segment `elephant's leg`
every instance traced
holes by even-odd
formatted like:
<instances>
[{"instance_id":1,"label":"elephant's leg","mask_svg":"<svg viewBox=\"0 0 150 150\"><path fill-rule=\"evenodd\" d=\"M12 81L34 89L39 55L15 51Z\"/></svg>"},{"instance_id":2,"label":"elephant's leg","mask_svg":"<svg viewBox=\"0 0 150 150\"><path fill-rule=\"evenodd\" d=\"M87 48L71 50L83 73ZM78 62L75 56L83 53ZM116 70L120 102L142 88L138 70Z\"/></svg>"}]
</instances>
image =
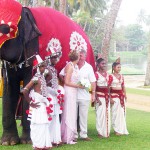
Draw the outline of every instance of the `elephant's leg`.
<instances>
[{"instance_id":1,"label":"elephant's leg","mask_svg":"<svg viewBox=\"0 0 150 150\"><path fill-rule=\"evenodd\" d=\"M26 109L27 111L29 108L29 104L25 101L27 100L23 100L23 116L21 122L22 120L22 136L20 138L20 142L23 144L30 144L31 143L30 132L30 123L27 119Z\"/></svg>"},{"instance_id":2,"label":"elephant's leg","mask_svg":"<svg viewBox=\"0 0 150 150\"><path fill-rule=\"evenodd\" d=\"M4 75L4 86L2 106L2 118L3 132L1 140L2 145L14 145L18 143L19 143L19 138L16 124L15 117L15 113L18 100L19 94L19 83L16 78L15 73L11 72L8 72L8 75L9 81L7 85L6 77ZM13 77L9 78L10 74Z\"/></svg>"},{"instance_id":3,"label":"elephant's leg","mask_svg":"<svg viewBox=\"0 0 150 150\"><path fill-rule=\"evenodd\" d=\"M21 135L20 140L22 144L31 143L30 132L30 123L27 119L26 109L27 110L29 109L29 105L25 99L23 99L23 111L22 124L22 128L23 126L22 131L22 137ZM24 80L23 78L24 88L26 84L28 84L31 79L32 75L32 69L31 67L27 67L27 69L26 67L23 73L24 73Z\"/></svg>"}]
</instances>

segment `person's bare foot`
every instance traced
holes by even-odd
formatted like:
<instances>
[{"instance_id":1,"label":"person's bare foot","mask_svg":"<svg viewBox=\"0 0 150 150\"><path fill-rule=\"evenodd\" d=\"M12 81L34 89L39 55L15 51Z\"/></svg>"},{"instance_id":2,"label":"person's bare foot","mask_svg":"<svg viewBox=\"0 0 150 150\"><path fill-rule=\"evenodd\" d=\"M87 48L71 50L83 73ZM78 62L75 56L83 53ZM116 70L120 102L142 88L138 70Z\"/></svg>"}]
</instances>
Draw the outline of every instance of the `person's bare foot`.
<instances>
[{"instance_id":1,"label":"person's bare foot","mask_svg":"<svg viewBox=\"0 0 150 150\"><path fill-rule=\"evenodd\" d=\"M78 139L76 138L75 137L73 141L76 142L77 142Z\"/></svg>"},{"instance_id":2,"label":"person's bare foot","mask_svg":"<svg viewBox=\"0 0 150 150\"><path fill-rule=\"evenodd\" d=\"M115 132L116 137L117 136L120 136L123 135L117 132Z\"/></svg>"},{"instance_id":3,"label":"person's bare foot","mask_svg":"<svg viewBox=\"0 0 150 150\"><path fill-rule=\"evenodd\" d=\"M84 138L81 138L81 140L86 141L92 141L92 139L88 137Z\"/></svg>"},{"instance_id":4,"label":"person's bare foot","mask_svg":"<svg viewBox=\"0 0 150 150\"><path fill-rule=\"evenodd\" d=\"M98 134L98 138L104 138L102 135Z\"/></svg>"},{"instance_id":5,"label":"person's bare foot","mask_svg":"<svg viewBox=\"0 0 150 150\"><path fill-rule=\"evenodd\" d=\"M69 144L73 145L77 143L78 142L70 141Z\"/></svg>"}]
</instances>

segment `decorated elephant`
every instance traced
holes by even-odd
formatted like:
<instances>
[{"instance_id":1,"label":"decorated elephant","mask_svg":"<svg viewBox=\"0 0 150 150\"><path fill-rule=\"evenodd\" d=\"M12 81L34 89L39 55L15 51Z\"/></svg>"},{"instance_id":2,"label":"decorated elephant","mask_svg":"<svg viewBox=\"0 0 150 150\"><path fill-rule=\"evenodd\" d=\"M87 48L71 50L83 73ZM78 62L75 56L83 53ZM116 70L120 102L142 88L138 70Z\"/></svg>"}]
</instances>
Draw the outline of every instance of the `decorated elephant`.
<instances>
[{"instance_id":1,"label":"decorated elephant","mask_svg":"<svg viewBox=\"0 0 150 150\"><path fill-rule=\"evenodd\" d=\"M30 130L29 123L27 120L27 116L26 111L28 108L28 103L23 99L22 111L23 109L22 126L22 135L19 139L16 123L15 116L16 109L18 102L20 90L20 81L23 81L23 87L28 83L32 76L32 64L35 54L38 53L44 60L46 55L46 48L48 43L52 44L54 51L57 46L58 39L61 44L62 50L62 56L57 66L58 71L65 66L66 62L68 59L68 54L71 49L85 49L87 52L87 61L95 68L94 57L93 52L89 41L87 37L80 27L80 26L59 12L55 10L46 7L32 8L22 7L21 4L14 0L0 0L0 58L3 62L2 69L2 74L4 81L4 85L2 105L2 118L3 132L1 140L1 145L14 145L20 142L22 143L26 143L30 142Z\"/></svg>"}]
</instances>

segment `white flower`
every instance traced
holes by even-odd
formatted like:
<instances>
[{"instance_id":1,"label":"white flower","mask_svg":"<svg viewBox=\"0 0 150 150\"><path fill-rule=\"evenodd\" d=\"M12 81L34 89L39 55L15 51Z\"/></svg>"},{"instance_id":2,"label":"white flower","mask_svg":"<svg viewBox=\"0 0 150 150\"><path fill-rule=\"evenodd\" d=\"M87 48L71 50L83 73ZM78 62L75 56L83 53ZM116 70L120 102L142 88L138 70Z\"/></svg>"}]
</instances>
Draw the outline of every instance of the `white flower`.
<instances>
[{"instance_id":1,"label":"white flower","mask_svg":"<svg viewBox=\"0 0 150 150\"><path fill-rule=\"evenodd\" d=\"M84 87L85 87L85 88L88 93L91 89L91 85L88 79L82 78L79 83L81 85Z\"/></svg>"},{"instance_id":2,"label":"white flower","mask_svg":"<svg viewBox=\"0 0 150 150\"><path fill-rule=\"evenodd\" d=\"M87 51L87 44L85 40L82 36L83 35L81 35L77 32L76 31L72 33L70 39L70 44L69 42L70 46L70 49L73 50L81 51L82 49L86 51Z\"/></svg>"}]
</instances>

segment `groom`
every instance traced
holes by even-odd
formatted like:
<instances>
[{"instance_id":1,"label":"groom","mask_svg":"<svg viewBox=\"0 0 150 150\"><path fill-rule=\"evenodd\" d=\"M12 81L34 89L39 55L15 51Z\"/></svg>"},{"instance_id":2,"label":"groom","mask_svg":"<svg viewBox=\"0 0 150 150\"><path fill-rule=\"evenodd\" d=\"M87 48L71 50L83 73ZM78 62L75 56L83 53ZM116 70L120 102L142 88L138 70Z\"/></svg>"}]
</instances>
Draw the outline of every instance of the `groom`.
<instances>
[{"instance_id":1,"label":"groom","mask_svg":"<svg viewBox=\"0 0 150 150\"><path fill-rule=\"evenodd\" d=\"M91 84L92 94L91 94L84 89L79 89L78 87L77 104L77 110L79 107L79 122L80 132L79 134L81 139L87 141L91 141L87 134L87 127L88 113L90 101L90 99L93 103L95 100L95 93L96 83L95 85L96 80L92 66L85 61L86 59L86 52L85 50L81 50L80 53L80 58L78 63L79 71L79 78L80 80L84 79L88 80ZM76 134L75 138L77 139L78 137L78 133L76 130Z\"/></svg>"}]
</instances>

